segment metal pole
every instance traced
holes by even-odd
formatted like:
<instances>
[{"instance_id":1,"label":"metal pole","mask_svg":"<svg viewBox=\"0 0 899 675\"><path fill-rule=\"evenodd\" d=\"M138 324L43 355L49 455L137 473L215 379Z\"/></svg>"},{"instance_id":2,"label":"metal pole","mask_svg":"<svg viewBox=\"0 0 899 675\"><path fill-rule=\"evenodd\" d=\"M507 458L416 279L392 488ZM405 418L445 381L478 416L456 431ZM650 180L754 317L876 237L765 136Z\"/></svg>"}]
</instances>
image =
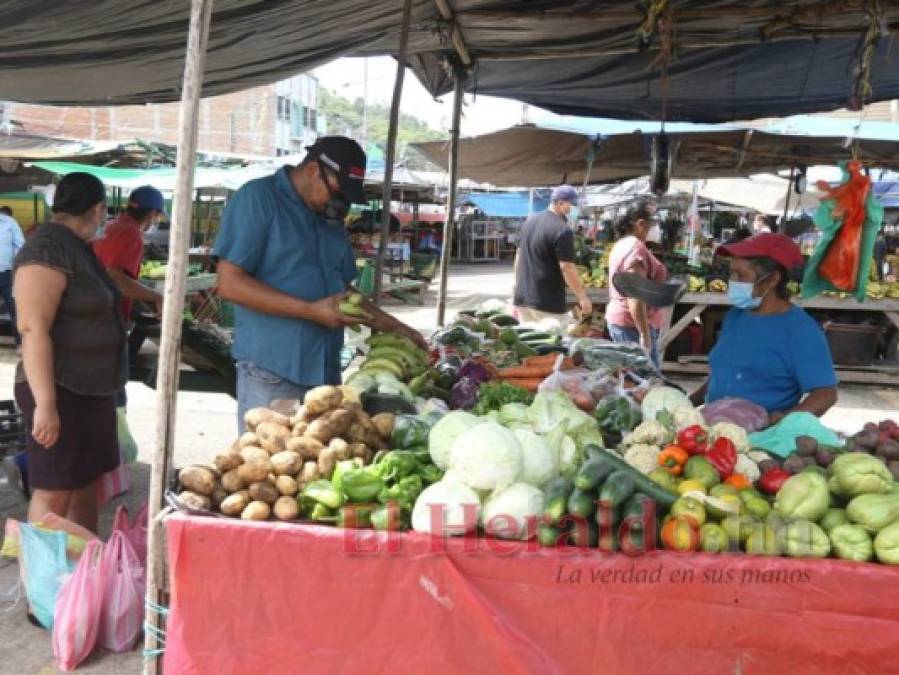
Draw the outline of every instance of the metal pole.
<instances>
[{"instance_id":1,"label":"metal pole","mask_svg":"<svg viewBox=\"0 0 899 675\"><path fill-rule=\"evenodd\" d=\"M783 222L781 226L781 233L784 233L785 225L788 213L789 205L795 178L794 176L795 172L795 167L791 167L791 171L790 176L787 193L785 201L784 211L783 218Z\"/></svg>"},{"instance_id":2,"label":"metal pole","mask_svg":"<svg viewBox=\"0 0 899 675\"><path fill-rule=\"evenodd\" d=\"M179 130L176 164L176 177L170 234L168 268L165 281L157 382L157 430L150 482L146 600L150 608L164 602L165 572L162 523L157 517L163 507L164 495L174 446L175 416L180 356L180 343L186 281L197 135L199 105L212 10L213 0L192 0L179 117ZM153 675L161 670L159 658L161 616L149 608L146 613L145 650L144 674Z\"/></svg>"},{"instance_id":3,"label":"metal pole","mask_svg":"<svg viewBox=\"0 0 899 675\"><path fill-rule=\"evenodd\" d=\"M449 190L440 264L440 282L438 300L437 323L442 327L445 322L448 270L450 262L455 225L455 217L458 174L458 158L461 112L464 87L463 74L454 70L454 92L452 126L450 131L449 166Z\"/></svg>"},{"instance_id":4,"label":"metal pole","mask_svg":"<svg viewBox=\"0 0 899 675\"><path fill-rule=\"evenodd\" d=\"M382 207L382 223L375 269L374 289L372 301L376 304L380 303L383 276L383 269L390 223L390 206L392 199L393 175L393 168L395 157L399 113L406 63L406 57L411 10L411 0L404 0L399 50L397 57L397 68L390 114L385 161Z\"/></svg>"}]
</instances>

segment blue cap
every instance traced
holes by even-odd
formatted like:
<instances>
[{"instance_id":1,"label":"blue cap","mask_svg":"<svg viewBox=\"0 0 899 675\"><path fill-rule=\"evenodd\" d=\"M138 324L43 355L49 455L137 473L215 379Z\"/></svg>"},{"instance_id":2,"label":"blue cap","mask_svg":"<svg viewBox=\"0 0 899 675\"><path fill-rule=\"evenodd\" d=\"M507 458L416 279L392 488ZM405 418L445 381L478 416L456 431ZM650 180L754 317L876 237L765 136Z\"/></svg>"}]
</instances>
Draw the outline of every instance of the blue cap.
<instances>
[{"instance_id":1,"label":"blue cap","mask_svg":"<svg viewBox=\"0 0 899 675\"><path fill-rule=\"evenodd\" d=\"M137 208L152 209L161 213L167 216L163 194L156 188L150 185L146 185L137 188L130 193L129 200L129 204L134 204Z\"/></svg>"},{"instance_id":2,"label":"blue cap","mask_svg":"<svg viewBox=\"0 0 899 675\"><path fill-rule=\"evenodd\" d=\"M577 191L574 187L567 185L561 185L553 189L551 196L551 201L566 201L576 206L579 200Z\"/></svg>"}]
</instances>

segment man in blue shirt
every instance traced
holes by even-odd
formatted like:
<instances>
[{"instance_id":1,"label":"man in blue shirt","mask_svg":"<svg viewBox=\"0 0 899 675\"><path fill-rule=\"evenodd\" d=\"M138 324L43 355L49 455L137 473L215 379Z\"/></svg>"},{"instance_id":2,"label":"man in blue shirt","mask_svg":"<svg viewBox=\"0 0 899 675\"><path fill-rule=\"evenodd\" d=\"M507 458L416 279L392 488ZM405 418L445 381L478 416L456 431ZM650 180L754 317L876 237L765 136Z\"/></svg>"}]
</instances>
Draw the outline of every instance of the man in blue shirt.
<instances>
[{"instance_id":1,"label":"man in blue shirt","mask_svg":"<svg viewBox=\"0 0 899 675\"><path fill-rule=\"evenodd\" d=\"M800 266L803 260L799 247L788 237L782 234L765 233L734 243L720 246L716 254L731 258L731 272L728 294L733 306L725 317L718 340L709 357L710 377L691 397L695 404L733 397L751 401L768 410L770 423L775 424L790 412L805 411L820 416L837 402L836 378L828 344L821 328L803 309L790 303L788 290L789 270Z\"/></svg>"},{"instance_id":2,"label":"man in blue shirt","mask_svg":"<svg viewBox=\"0 0 899 675\"><path fill-rule=\"evenodd\" d=\"M357 276L355 258L342 225L350 203L366 203L363 185L367 157L360 146L349 138L333 136L317 139L300 166L285 166L271 176L248 182L233 197L224 212L214 251L218 259L218 295L235 303L235 333L232 353L237 363L238 424L242 429L245 412L278 399L302 399L308 389L324 384L340 384L340 362L345 326L359 322L340 313L337 305ZM374 318L366 323L372 328L406 335L422 346L426 343L419 333L366 301L365 309Z\"/></svg>"},{"instance_id":3,"label":"man in blue shirt","mask_svg":"<svg viewBox=\"0 0 899 675\"><path fill-rule=\"evenodd\" d=\"M20 349L21 339L17 329L16 320L16 310L12 290L12 271L14 258L24 243L24 236L18 223L13 216L10 207L3 205L0 209L0 295L9 314L11 323L11 328L17 351Z\"/></svg>"}]
</instances>

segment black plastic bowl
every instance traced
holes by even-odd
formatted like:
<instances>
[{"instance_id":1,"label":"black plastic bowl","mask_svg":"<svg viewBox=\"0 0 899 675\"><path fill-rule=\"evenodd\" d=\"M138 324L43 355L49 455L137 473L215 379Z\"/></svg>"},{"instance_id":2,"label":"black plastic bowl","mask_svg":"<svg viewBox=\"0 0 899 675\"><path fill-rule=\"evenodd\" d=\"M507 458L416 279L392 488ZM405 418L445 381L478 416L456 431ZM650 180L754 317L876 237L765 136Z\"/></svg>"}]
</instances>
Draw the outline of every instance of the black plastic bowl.
<instances>
[{"instance_id":1,"label":"black plastic bowl","mask_svg":"<svg viewBox=\"0 0 899 675\"><path fill-rule=\"evenodd\" d=\"M653 307L666 307L676 304L686 291L686 286L682 281L655 282L633 273L618 273L612 276L612 282L617 290L624 296L642 301Z\"/></svg>"}]
</instances>

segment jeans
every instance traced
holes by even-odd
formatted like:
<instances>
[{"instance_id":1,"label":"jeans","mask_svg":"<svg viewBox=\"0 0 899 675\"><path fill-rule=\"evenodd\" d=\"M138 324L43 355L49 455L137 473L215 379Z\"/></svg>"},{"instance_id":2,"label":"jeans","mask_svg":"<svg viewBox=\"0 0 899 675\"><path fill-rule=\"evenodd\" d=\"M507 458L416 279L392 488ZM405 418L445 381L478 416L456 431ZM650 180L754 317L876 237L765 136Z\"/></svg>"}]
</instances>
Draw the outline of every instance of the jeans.
<instances>
[{"instance_id":1,"label":"jeans","mask_svg":"<svg viewBox=\"0 0 899 675\"><path fill-rule=\"evenodd\" d=\"M608 324L609 335L614 342L623 343L633 343L640 344L640 338L639 331L634 327L619 326ZM658 352L658 344L659 330L650 326L651 342L651 348L650 357L656 368L660 368L660 356Z\"/></svg>"},{"instance_id":2,"label":"jeans","mask_svg":"<svg viewBox=\"0 0 899 675\"><path fill-rule=\"evenodd\" d=\"M312 387L294 383L279 376L248 361L238 361L237 368L238 436L245 432L244 416L248 410L258 407L268 407L274 399L297 399L302 401L305 395Z\"/></svg>"},{"instance_id":3,"label":"jeans","mask_svg":"<svg viewBox=\"0 0 899 675\"><path fill-rule=\"evenodd\" d=\"M16 346L21 345L21 337L17 330L15 301L12 294L13 284L12 271L0 272L0 295L6 307L10 317L12 334L14 338Z\"/></svg>"}]
</instances>

